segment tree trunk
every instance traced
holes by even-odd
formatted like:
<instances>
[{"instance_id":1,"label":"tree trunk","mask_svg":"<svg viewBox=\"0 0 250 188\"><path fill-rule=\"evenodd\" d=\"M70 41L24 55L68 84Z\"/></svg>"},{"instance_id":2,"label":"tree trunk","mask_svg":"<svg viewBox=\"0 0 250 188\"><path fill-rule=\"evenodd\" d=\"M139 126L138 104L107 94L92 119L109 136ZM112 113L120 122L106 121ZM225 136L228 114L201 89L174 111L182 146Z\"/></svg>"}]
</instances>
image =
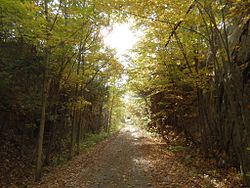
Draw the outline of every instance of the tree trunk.
<instances>
[{"instance_id":1,"label":"tree trunk","mask_svg":"<svg viewBox=\"0 0 250 188\"><path fill-rule=\"evenodd\" d=\"M42 161L43 147L44 133L46 114L46 110L47 100L49 85L48 74L49 56L49 49L47 46L45 49L45 55L46 57L45 62L44 79L43 83L42 100L42 104L41 115L39 132L38 139L37 156L37 160L35 176L35 181L39 181L41 179L42 169ZM44 6L46 21L49 22L48 13L48 0L44 0ZM48 26L47 27L47 42L49 38Z\"/></svg>"},{"instance_id":2,"label":"tree trunk","mask_svg":"<svg viewBox=\"0 0 250 188\"><path fill-rule=\"evenodd\" d=\"M79 155L80 151L80 141L81 127L81 115L82 113L80 109L78 113L77 129L77 139L76 137L77 145L77 155Z\"/></svg>"},{"instance_id":3,"label":"tree trunk","mask_svg":"<svg viewBox=\"0 0 250 188\"><path fill-rule=\"evenodd\" d=\"M106 132L110 133L110 130L112 122L112 115L113 111L114 99L114 91L113 89L112 96L111 104L109 112L108 123Z\"/></svg>"},{"instance_id":4,"label":"tree trunk","mask_svg":"<svg viewBox=\"0 0 250 188\"><path fill-rule=\"evenodd\" d=\"M70 148L68 160L69 158L69 160L72 159L72 158L74 154L75 138L75 128L76 114L76 110L74 107L73 112L73 122L71 122L71 135Z\"/></svg>"},{"instance_id":5,"label":"tree trunk","mask_svg":"<svg viewBox=\"0 0 250 188\"><path fill-rule=\"evenodd\" d=\"M42 101L42 105L41 116L39 132L38 139L37 159L37 164L36 169L35 180L38 181L41 179L42 161L43 146L44 130L45 126L46 112L46 108L48 92L48 88L49 86L47 78L48 76L48 71L47 64L48 66L49 57L47 56L44 78L43 88Z\"/></svg>"}]
</instances>

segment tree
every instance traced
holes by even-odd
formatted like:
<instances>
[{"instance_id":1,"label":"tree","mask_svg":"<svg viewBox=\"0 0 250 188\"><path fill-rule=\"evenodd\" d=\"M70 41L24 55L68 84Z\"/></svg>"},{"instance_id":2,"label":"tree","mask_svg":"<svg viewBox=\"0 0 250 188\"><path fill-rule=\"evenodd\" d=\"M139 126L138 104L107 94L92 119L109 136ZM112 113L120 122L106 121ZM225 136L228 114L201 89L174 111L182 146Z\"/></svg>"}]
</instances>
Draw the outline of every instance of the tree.
<instances>
[{"instance_id":1,"label":"tree","mask_svg":"<svg viewBox=\"0 0 250 188\"><path fill-rule=\"evenodd\" d=\"M248 140L243 138L248 138L248 121L245 114L248 110L246 106L249 100L245 94L241 95L247 91L243 88L248 88L248 84L243 81L247 66L247 60L241 57L246 55L246 45L241 42L242 37L248 40L245 34L250 21L246 14L249 10L245 1L200 1L180 2L172 1L157 3L149 1L127 8L124 2L124 13L132 15L138 20L137 27L141 27L146 31L145 38L140 43L135 51L138 55L134 59L134 65L131 69L131 89L151 102L151 126L157 127L163 135L165 129L170 125L177 131L183 131L187 138L201 146L206 157L212 156L218 159L218 165L222 159L241 168L245 184L249 186L248 170ZM238 33L232 32L240 19L243 24L236 29ZM239 59L235 58L235 54L241 54ZM235 46L240 43L240 49Z\"/></svg>"},{"instance_id":2,"label":"tree","mask_svg":"<svg viewBox=\"0 0 250 188\"><path fill-rule=\"evenodd\" d=\"M108 83L112 80L119 79L123 68L117 61L112 50L105 47L100 33L101 29L109 24L110 9L102 10L96 2L68 0L52 1L48 0L40 1L2 1L1 3L1 28L0 32L1 56L0 77L3 78L0 83L1 91L0 95L5 99L0 105L0 118L7 130L12 129L21 132L23 140L29 139L32 147L34 142L33 138L38 139L36 179L40 180L42 166L56 160L60 160L65 154L74 156L75 148L77 142L77 153L80 153L80 143L86 133L93 132L98 132L107 126L105 114L108 110L104 108L109 99ZM23 155L27 155L25 142L22 142ZM90 118L93 124L88 124L87 118ZM12 94L7 95L10 90Z\"/></svg>"}]
</instances>

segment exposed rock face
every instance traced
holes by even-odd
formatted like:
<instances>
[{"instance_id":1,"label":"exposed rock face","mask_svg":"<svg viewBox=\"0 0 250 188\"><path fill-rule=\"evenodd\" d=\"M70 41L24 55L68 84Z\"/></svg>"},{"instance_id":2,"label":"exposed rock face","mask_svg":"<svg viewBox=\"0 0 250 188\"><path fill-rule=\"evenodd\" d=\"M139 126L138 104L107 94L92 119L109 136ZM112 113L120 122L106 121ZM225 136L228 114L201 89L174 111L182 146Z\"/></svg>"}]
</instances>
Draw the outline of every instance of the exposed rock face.
<instances>
[{"instance_id":1,"label":"exposed rock face","mask_svg":"<svg viewBox=\"0 0 250 188\"><path fill-rule=\"evenodd\" d=\"M248 20L240 19L230 28L229 33L229 46L233 48L232 51L232 57L235 63L236 61L238 65L249 63L250 59L250 32L249 34L250 28L250 21ZM231 29L231 33L230 31Z\"/></svg>"},{"instance_id":2,"label":"exposed rock face","mask_svg":"<svg viewBox=\"0 0 250 188\"><path fill-rule=\"evenodd\" d=\"M249 175L250 169L250 155L249 151L250 143L250 70L250 21L243 16L240 18L236 18L239 20L234 20L232 25L228 28L230 57L230 61L223 64L218 72L215 76L216 77L214 86L215 92L213 97L218 98L216 99L208 98L207 106L212 107L208 112L209 119L215 120L208 122L209 126L216 128L216 127L221 129L220 134L214 136L218 136L217 141L220 149L224 150L229 155L231 159L236 158L241 170L245 184L250 186L250 179Z\"/></svg>"},{"instance_id":3,"label":"exposed rock face","mask_svg":"<svg viewBox=\"0 0 250 188\"><path fill-rule=\"evenodd\" d=\"M244 184L250 186L250 118L250 35L250 23L249 16L241 14L232 19L227 20L225 33L222 27L221 30L214 32L212 29L210 34L214 36L214 46L210 46L210 50L217 54L208 54L207 57L208 62L213 66L214 75L210 88L208 92L201 91L198 97L199 114L201 119L201 141L205 156L209 156L214 150L219 152L213 154L220 160L223 156L227 156L227 162L232 163L241 168L241 172L243 176ZM213 65L210 62L217 62Z\"/></svg>"},{"instance_id":4,"label":"exposed rock face","mask_svg":"<svg viewBox=\"0 0 250 188\"><path fill-rule=\"evenodd\" d=\"M241 79L239 85L238 85L240 93L238 91L238 100L239 98L238 105L239 110L241 113L237 115L241 115L239 124L239 128L242 141L241 145L238 146L241 147L242 151L240 151L240 159L241 157L240 163L242 167L241 171L242 171L244 183L249 186L250 184L250 179L249 175L250 171L250 155L249 151L250 143L250 115L249 117L250 111L250 21L249 19L245 21L243 20L239 26L236 25L236 28L239 28L238 37L237 36L238 42L234 46L234 50L232 54L233 63L237 64L239 67L241 75Z\"/></svg>"}]
</instances>

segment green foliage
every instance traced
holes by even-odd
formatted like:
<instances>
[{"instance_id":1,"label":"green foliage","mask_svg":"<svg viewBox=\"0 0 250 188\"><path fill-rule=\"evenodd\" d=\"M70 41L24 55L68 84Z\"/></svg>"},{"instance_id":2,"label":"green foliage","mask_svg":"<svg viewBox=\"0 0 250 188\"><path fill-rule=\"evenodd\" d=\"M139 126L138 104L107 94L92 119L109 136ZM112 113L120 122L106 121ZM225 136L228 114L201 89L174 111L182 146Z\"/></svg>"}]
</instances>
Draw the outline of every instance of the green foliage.
<instances>
[{"instance_id":1,"label":"green foliage","mask_svg":"<svg viewBox=\"0 0 250 188\"><path fill-rule=\"evenodd\" d=\"M44 140L40 141L44 144L43 152L45 156L44 164L57 163L71 157L75 154L75 149L88 133L99 133L104 130L115 129L121 115L120 89L116 84L123 73L123 67L115 56L114 50L104 46L101 30L109 25L111 10L107 6L104 10L98 2L86 0L74 1L76 0L46 1L24 0L0 0L0 119L2 123L0 128L4 127L7 131L12 128L16 134L22 134L24 140L29 140L34 148L41 123L45 116ZM97 142L99 138L92 136L89 141ZM45 108L46 115L42 116L40 110ZM113 126L109 126L110 115ZM111 84L114 91L110 89ZM113 110L109 111L112 105Z\"/></svg>"},{"instance_id":2,"label":"green foliage","mask_svg":"<svg viewBox=\"0 0 250 188\"><path fill-rule=\"evenodd\" d=\"M85 150L92 149L90 148L96 145L96 144L108 138L109 136L109 134L105 132L102 132L98 134L87 134L85 137L84 141L82 143L81 141L80 147L82 151L87 151Z\"/></svg>"},{"instance_id":3,"label":"green foliage","mask_svg":"<svg viewBox=\"0 0 250 188\"><path fill-rule=\"evenodd\" d=\"M244 71L249 72L245 66L249 66L249 60L243 57L249 57L249 28L249 1L215 1L209 0L181 1L149 1L139 2L131 0L134 6L127 6L124 1L124 13L133 15L137 21L136 28L142 28L145 33L144 38L138 44L134 50L134 54L131 60L133 64L128 72L130 77L129 88L148 103L149 108L148 113L151 119L149 127L159 132L166 141L169 127L179 133L183 133L187 139L198 145L201 144L205 157L213 155L219 160L224 157L215 152L223 151L227 157L236 162L243 172L244 183L249 186L250 182L247 172L249 172L249 154L244 150L250 145L245 136L249 134L249 130L243 129L249 126L248 110L247 106L249 99L249 81L242 85L244 78Z\"/></svg>"},{"instance_id":4,"label":"green foliage","mask_svg":"<svg viewBox=\"0 0 250 188\"><path fill-rule=\"evenodd\" d=\"M182 152L188 149L189 148L182 146L179 145L175 146L168 146L167 149L169 151L174 152L172 153Z\"/></svg>"},{"instance_id":5,"label":"green foliage","mask_svg":"<svg viewBox=\"0 0 250 188\"><path fill-rule=\"evenodd\" d=\"M249 95L248 74L249 62L243 59L249 55L246 46L249 18L249 5L248 1L202 0L189 1L166 0L157 1L119 0L96 1L86 0L74 0L48 1L47 7L43 1L27 0L0 0L0 116L1 126L16 130L31 140L38 135L34 132L39 126L41 107L46 107L45 145L46 151L46 160L50 160L52 151L57 151L65 156L68 150L71 156L75 147L80 145L81 141L85 136L85 142L81 143L81 148L88 148L108 136L101 131L111 132L116 131L121 126L120 122L124 117L124 113L129 114L135 123L155 129L165 138L168 127L172 127L177 132L182 132L189 141L201 143L206 155L215 151L222 151L239 163L246 178L250 169L248 155L249 144L247 140L249 133L248 127L249 119ZM109 27L109 22L122 21L128 16L133 17L136 22L134 27L144 31L144 36L132 51L133 56L129 58L131 65L127 70L119 63L114 50L105 46L102 38L101 31L104 27ZM125 71L129 77L129 82L125 89L118 83ZM126 89L132 92L131 101L125 104L122 99ZM168 149L175 152L184 149L174 147ZM46 105L43 96L48 99ZM58 161L65 160L59 157Z\"/></svg>"}]
</instances>

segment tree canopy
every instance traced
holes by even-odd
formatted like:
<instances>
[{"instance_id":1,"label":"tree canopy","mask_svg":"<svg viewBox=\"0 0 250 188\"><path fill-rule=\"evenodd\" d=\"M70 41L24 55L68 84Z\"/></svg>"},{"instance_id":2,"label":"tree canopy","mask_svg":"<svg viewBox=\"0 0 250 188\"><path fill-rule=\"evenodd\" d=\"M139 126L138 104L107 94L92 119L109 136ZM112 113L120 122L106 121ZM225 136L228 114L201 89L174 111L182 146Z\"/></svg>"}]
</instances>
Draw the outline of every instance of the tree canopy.
<instances>
[{"instance_id":1,"label":"tree canopy","mask_svg":"<svg viewBox=\"0 0 250 188\"><path fill-rule=\"evenodd\" d=\"M206 158L212 157L217 159L218 163L229 164L238 168L242 174L244 183L250 186L250 156L249 152L250 144L250 103L249 22L249 2L245 0L189 0L185 1L169 0L107 0L103 1L79 0L0 0L0 119L1 123L0 128L3 138L14 137L22 156L29 156L29 161L36 161L36 180L41 178L42 166L64 158L70 159L80 152L81 142L88 133L111 132L124 117L126 106L123 99L126 92L132 94L136 104L127 104L127 108L138 123L144 123L145 127L160 134L164 140L168 142L169 128L182 135L189 142L200 148ZM134 29L143 31L144 35L131 51L127 59L130 65L126 68L119 60L115 50L105 44L101 30L112 27L112 23L123 22L132 18ZM126 74L128 80L126 84L119 84Z\"/></svg>"}]
</instances>

